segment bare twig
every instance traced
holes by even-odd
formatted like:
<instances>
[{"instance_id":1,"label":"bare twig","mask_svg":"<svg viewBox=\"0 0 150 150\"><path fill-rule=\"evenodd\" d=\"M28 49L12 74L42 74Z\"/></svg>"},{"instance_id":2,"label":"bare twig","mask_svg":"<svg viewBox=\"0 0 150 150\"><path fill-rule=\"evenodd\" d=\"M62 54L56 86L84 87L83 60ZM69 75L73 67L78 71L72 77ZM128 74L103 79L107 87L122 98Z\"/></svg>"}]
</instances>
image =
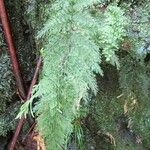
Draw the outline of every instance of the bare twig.
<instances>
[{"instance_id":1,"label":"bare twig","mask_svg":"<svg viewBox=\"0 0 150 150\"><path fill-rule=\"evenodd\" d=\"M31 126L27 133L24 137L22 141L23 143L25 141L27 137L34 128L36 124L35 121Z\"/></svg>"},{"instance_id":2,"label":"bare twig","mask_svg":"<svg viewBox=\"0 0 150 150\"><path fill-rule=\"evenodd\" d=\"M16 81L17 89L18 87L19 94L24 101L28 100L30 98L33 86L34 86L37 80L39 69L42 61L41 57L39 58L35 72L34 76L31 83L28 93L27 97L23 79L21 73L19 63L17 57L16 50L14 46L13 38L12 37L12 33L10 28L9 21L7 13L4 2L4 0L0 0L0 17L2 24L4 32L5 37L8 45L8 50L11 60L13 71ZM25 119L23 116L19 121L16 128L14 135L10 144L9 150L14 150L14 149L18 136L25 121Z\"/></svg>"},{"instance_id":3,"label":"bare twig","mask_svg":"<svg viewBox=\"0 0 150 150\"><path fill-rule=\"evenodd\" d=\"M26 96L26 92L23 80L21 73L19 64L17 58L16 50L14 46L12 35L12 33L10 29L9 21L5 7L4 2L4 0L0 0L0 16L4 32L5 37L8 45L8 50L11 60L13 71L15 77L18 90L20 95L23 100L25 100Z\"/></svg>"},{"instance_id":4,"label":"bare twig","mask_svg":"<svg viewBox=\"0 0 150 150\"><path fill-rule=\"evenodd\" d=\"M23 116L19 121L18 123L13 137L9 147L9 150L14 150L14 147L16 143L18 137L22 127L25 120L25 119ZM32 80L28 93L26 100L30 99L30 97L32 93L32 89L35 84L37 80L39 71L42 61L41 57L40 57L37 64L33 79Z\"/></svg>"}]
</instances>

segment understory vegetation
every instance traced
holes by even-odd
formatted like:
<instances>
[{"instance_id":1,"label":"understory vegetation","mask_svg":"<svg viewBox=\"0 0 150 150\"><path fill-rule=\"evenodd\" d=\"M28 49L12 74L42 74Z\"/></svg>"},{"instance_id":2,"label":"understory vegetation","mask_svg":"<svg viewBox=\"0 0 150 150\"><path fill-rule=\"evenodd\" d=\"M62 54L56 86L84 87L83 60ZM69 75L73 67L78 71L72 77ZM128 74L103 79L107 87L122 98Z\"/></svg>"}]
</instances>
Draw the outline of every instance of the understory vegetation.
<instances>
[{"instance_id":1,"label":"understory vegetation","mask_svg":"<svg viewBox=\"0 0 150 150\"><path fill-rule=\"evenodd\" d=\"M24 26L28 28L22 33L16 33L15 25L13 32L24 40L22 41L26 46L20 46L16 41L16 47L20 48L19 53L25 76L26 84L30 81L33 74L33 68L36 55L42 56L42 65L38 82L32 90L32 94L31 98L21 106L15 93L15 82L11 71L9 58L5 51L6 47L3 35L0 32L0 43L2 51L0 51L0 137L10 136L10 134L15 128L17 119L30 115L36 120L36 127L33 129L43 138L46 150L61 150L65 149L76 150L90 150L94 149L99 150L134 150L139 149L148 150L150 147L150 99L150 34L150 0L141 1L133 0L57 0L46 1L38 0L27 1L18 3L18 8L20 4L23 8ZM26 132L29 125L26 123L22 133ZM8 2L8 8L12 4ZM18 16L21 14L18 9ZM29 57L28 62L25 60ZM25 54L26 48L28 50Z\"/></svg>"}]
</instances>

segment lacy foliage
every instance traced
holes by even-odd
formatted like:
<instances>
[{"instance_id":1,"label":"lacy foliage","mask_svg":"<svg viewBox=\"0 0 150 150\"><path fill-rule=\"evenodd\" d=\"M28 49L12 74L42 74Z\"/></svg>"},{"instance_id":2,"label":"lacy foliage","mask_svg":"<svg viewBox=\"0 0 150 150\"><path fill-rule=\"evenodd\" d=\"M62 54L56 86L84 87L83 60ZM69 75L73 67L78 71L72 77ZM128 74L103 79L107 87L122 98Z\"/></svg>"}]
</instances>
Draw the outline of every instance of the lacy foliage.
<instances>
[{"instance_id":1,"label":"lacy foliage","mask_svg":"<svg viewBox=\"0 0 150 150\"><path fill-rule=\"evenodd\" d=\"M88 0L90 1L82 0L57 0L52 3L51 7L47 13L51 14L44 26L38 33L37 38L42 40L42 45L41 54L43 58L43 66L42 71L38 85L35 86L33 90L33 94L30 100L21 107L21 111L18 115L19 118L22 114L26 114L29 110L29 104L32 108L32 100L38 99L34 106L33 111L37 118L37 128L42 135L46 142L47 149L57 150L66 147L68 139L73 130L73 126L72 122L77 115L77 113L81 105L80 101L83 100L88 101L89 91L90 89L95 95L97 92L97 85L95 75L95 73L103 75L103 72L100 67L101 60L101 56L105 57L107 62L119 66L119 62L115 53L118 50L119 44L125 34L125 25L124 21L125 19L123 11L115 5L109 6L106 12L101 14L105 18L102 23L96 18L92 16L90 10L92 5L98 3L98 0Z\"/></svg>"}]
</instances>

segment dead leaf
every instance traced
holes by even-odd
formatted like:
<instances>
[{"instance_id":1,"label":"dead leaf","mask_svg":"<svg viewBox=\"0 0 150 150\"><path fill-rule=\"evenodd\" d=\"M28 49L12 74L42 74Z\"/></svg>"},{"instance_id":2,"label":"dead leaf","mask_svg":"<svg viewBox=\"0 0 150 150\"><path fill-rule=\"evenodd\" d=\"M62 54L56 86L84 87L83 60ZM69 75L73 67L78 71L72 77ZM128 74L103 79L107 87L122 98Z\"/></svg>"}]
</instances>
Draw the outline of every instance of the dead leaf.
<instances>
[{"instance_id":1,"label":"dead leaf","mask_svg":"<svg viewBox=\"0 0 150 150\"><path fill-rule=\"evenodd\" d=\"M124 113L125 115L128 111L128 105L127 100L124 105Z\"/></svg>"},{"instance_id":2,"label":"dead leaf","mask_svg":"<svg viewBox=\"0 0 150 150\"><path fill-rule=\"evenodd\" d=\"M40 136L42 135L37 134L39 135L35 135L33 138L33 140L37 142L37 150L46 150L44 141L42 137Z\"/></svg>"},{"instance_id":3,"label":"dead leaf","mask_svg":"<svg viewBox=\"0 0 150 150\"><path fill-rule=\"evenodd\" d=\"M115 139L112 134L111 135L108 131L106 134L110 139L111 143L116 147L116 143Z\"/></svg>"}]
</instances>

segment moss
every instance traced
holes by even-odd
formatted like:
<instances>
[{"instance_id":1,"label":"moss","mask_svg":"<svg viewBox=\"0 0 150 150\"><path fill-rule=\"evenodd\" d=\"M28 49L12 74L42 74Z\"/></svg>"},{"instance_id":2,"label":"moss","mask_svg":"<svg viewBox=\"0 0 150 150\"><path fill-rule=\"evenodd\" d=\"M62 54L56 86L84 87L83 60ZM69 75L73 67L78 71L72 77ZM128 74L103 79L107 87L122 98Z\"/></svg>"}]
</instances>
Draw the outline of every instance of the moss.
<instances>
[{"instance_id":1,"label":"moss","mask_svg":"<svg viewBox=\"0 0 150 150\"><path fill-rule=\"evenodd\" d=\"M5 111L7 103L9 103L11 100L15 90L14 89L14 82L13 77L10 66L10 60L7 54L7 50L5 42L3 36L2 31L0 34L0 43L1 47L0 56L0 114L1 114Z\"/></svg>"},{"instance_id":2,"label":"moss","mask_svg":"<svg viewBox=\"0 0 150 150\"><path fill-rule=\"evenodd\" d=\"M26 2L22 0L16 0L12 2L11 0L8 0L6 4L11 24L11 28L13 33L13 36L18 57L20 63L23 76L25 81L28 82L32 79L33 74L36 62L36 49L34 37L33 33L32 28L28 22L25 16L25 6L27 2Z\"/></svg>"},{"instance_id":3,"label":"moss","mask_svg":"<svg viewBox=\"0 0 150 150\"><path fill-rule=\"evenodd\" d=\"M14 130L16 125L16 121L17 121L15 118L19 110L20 105L19 103L15 103L13 104L4 111L6 112L1 115L0 116L0 136L6 136L7 134L10 130Z\"/></svg>"}]
</instances>

